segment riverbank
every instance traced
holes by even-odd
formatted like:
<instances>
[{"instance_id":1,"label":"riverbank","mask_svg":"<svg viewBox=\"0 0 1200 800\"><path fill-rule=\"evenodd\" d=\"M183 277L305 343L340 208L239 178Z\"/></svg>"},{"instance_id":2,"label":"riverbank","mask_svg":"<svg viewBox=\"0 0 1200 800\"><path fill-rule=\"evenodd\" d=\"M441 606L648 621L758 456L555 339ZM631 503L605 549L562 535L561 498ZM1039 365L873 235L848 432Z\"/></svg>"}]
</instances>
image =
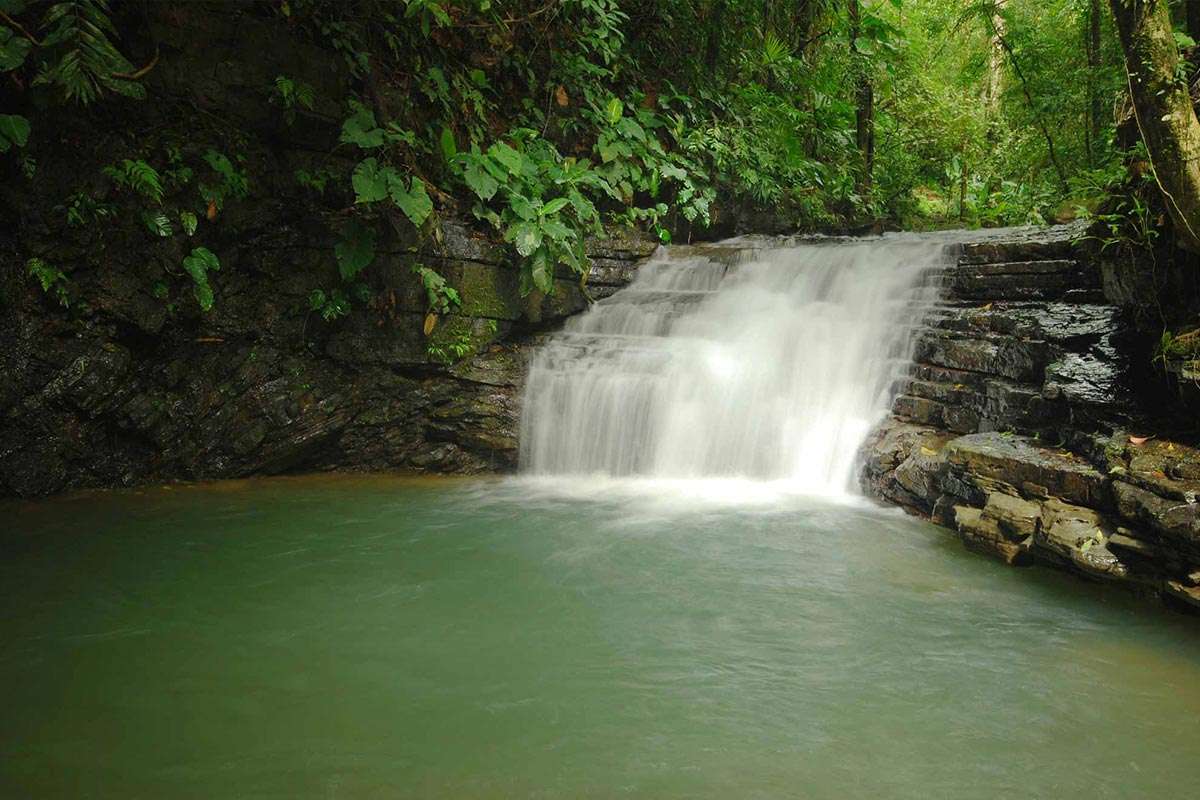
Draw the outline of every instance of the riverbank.
<instances>
[{"instance_id":1,"label":"riverbank","mask_svg":"<svg viewBox=\"0 0 1200 800\"><path fill-rule=\"evenodd\" d=\"M875 430L861 450L861 484L866 494L901 506L954 530L966 546L1014 565L1041 562L1194 610L1200 607L1200 458L1187 427L1190 394L1153 365L1148 339L1128 301L1139 265L1135 255L1107 259L1085 240L1082 229L1064 227L1027 238L999 234L992 241L968 243L946 277L945 306L924 328L909 379L900 386L891 417Z\"/></svg>"}]
</instances>

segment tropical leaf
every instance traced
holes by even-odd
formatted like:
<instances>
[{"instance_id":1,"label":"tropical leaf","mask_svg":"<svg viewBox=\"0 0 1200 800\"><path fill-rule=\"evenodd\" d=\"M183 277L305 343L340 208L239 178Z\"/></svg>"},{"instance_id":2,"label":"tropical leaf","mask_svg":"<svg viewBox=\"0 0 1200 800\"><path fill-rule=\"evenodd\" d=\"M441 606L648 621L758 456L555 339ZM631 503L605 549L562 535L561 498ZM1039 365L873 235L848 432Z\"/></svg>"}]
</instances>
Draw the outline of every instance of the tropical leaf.
<instances>
[{"instance_id":1,"label":"tropical leaf","mask_svg":"<svg viewBox=\"0 0 1200 800\"><path fill-rule=\"evenodd\" d=\"M208 279L208 272L220 270L220 261L209 249L202 247L192 249L191 254L183 258L183 267L193 280L193 292L202 310L206 312L213 308L214 295Z\"/></svg>"},{"instance_id":2,"label":"tropical leaf","mask_svg":"<svg viewBox=\"0 0 1200 800\"><path fill-rule=\"evenodd\" d=\"M534 286L545 294L553 294L554 287L553 265L549 259L545 248L538 248L534 253L529 265L530 272Z\"/></svg>"},{"instance_id":3,"label":"tropical leaf","mask_svg":"<svg viewBox=\"0 0 1200 800\"><path fill-rule=\"evenodd\" d=\"M421 179L414 176L411 180L409 188L405 189L403 180L398 174L389 180L389 193L393 201L405 214L415 226L420 227L432 213L433 204Z\"/></svg>"},{"instance_id":4,"label":"tropical leaf","mask_svg":"<svg viewBox=\"0 0 1200 800\"><path fill-rule=\"evenodd\" d=\"M521 173L524 161L522 154L503 142L497 142L490 147L488 153L493 159L505 167L511 175L517 175Z\"/></svg>"},{"instance_id":5,"label":"tropical leaf","mask_svg":"<svg viewBox=\"0 0 1200 800\"><path fill-rule=\"evenodd\" d=\"M388 196L389 182L389 175L395 175L394 171L387 167L381 167L376 158L370 157L360 162L356 167L352 175L352 186L354 190L356 203L368 203L383 200Z\"/></svg>"},{"instance_id":6,"label":"tropical leaf","mask_svg":"<svg viewBox=\"0 0 1200 800\"><path fill-rule=\"evenodd\" d=\"M374 114L368 107L356 101L351 101L352 114L344 122L340 137L341 142L354 145L364 149L371 149L381 147L385 142L385 132L379 127Z\"/></svg>"},{"instance_id":7,"label":"tropical leaf","mask_svg":"<svg viewBox=\"0 0 1200 800\"><path fill-rule=\"evenodd\" d=\"M513 244L521 256L529 257L541 246L543 239L543 233L537 225L531 222L518 222L507 229L505 233L505 240Z\"/></svg>"},{"instance_id":8,"label":"tropical leaf","mask_svg":"<svg viewBox=\"0 0 1200 800\"><path fill-rule=\"evenodd\" d=\"M477 156L468 161L464 170L463 175L465 182L480 199L486 201L494 197L501 184L491 175L479 159L486 159L488 156Z\"/></svg>"},{"instance_id":9,"label":"tropical leaf","mask_svg":"<svg viewBox=\"0 0 1200 800\"><path fill-rule=\"evenodd\" d=\"M11 71L21 66L32 46L29 40L16 34L12 29L0 26L0 72Z\"/></svg>"},{"instance_id":10,"label":"tropical leaf","mask_svg":"<svg viewBox=\"0 0 1200 800\"><path fill-rule=\"evenodd\" d=\"M27 143L30 131L30 123L25 117L17 115L6 115L0 114L0 152L7 152L12 146L23 147Z\"/></svg>"},{"instance_id":11,"label":"tropical leaf","mask_svg":"<svg viewBox=\"0 0 1200 800\"><path fill-rule=\"evenodd\" d=\"M354 278L374 260L376 249L376 233L374 229L364 225L353 219L341 232L341 238L335 246L335 255L341 277L348 281Z\"/></svg>"}]
</instances>

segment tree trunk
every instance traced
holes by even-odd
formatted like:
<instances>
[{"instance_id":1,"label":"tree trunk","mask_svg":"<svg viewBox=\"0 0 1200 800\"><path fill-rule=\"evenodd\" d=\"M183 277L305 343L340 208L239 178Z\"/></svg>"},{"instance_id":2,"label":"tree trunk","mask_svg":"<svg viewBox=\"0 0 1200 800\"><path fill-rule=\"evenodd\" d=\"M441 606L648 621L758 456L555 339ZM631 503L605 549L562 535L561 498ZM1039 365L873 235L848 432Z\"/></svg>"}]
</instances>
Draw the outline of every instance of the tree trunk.
<instances>
[{"instance_id":1,"label":"tree trunk","mask_svg":"<svg viewBox=\"0 0 1200 800\"><path fill-rule=\"evenodd\" d=\"M716 0L710 8L707 21L707 39L705 51L705 64L710 75L715 75L719 63L721 38L724 33L723 26L726 4L725 0Z\"/></svg>"},{"instance_id":2,"label":"tree trunk","mask_svg":"<svg viewBox=\"0 0 1200 800\"><path fill-rule=\"evenodd\" d=\"M1089 115L1087 130L1087 151L1090 164L1095 165L1099 146L1100 132L1103 126L1103 106L1098 85L1099 72L1102 66L1101 15L1100 0L1090 0L1088 20L1087 55L1088 77Z\"/></svg>"},{"instance_id":3,"label":"tree trunk","mask_svg":"<svg viewBox=\"0 0 1200 800\"><path fill-rule=\"evenodd\" d=\"M1136 120L1150 156L1155 178L1164 197L1168 213L1174 225L1178 245L1192 252L1200 253L1200 125L1193 107L1187 84L1175 80L1180 55L1175 42L1167 3L1163 0L1109 0L1123 48Z\"/></svg>"},{"instance_id":4,"label":"tree trunk","mask_svg":"<svg viewBox=\"0 0 1200 800\"><path fill-rule=\"evenodd\" d=\"M1200 42L1200 0L1186 0L1186 26L1188 34L1195 41Z\"/></svg>"},{"instance_id":5,"label":"tree trunk","mask_svg":"<svg viewBox=\"0 0 1200 800\"><path fill-rule=\"evenodd\" d=\"M991 20L991 45L988 62L988 79L985 90L985 106L990 115L995 115L1003 89L1003 73L1004 51L1001 41L1005 31L1005 22L1003 16L999 13L1004 4L1005 0L997 0L994 13Z\"/></svg>"},{"instance_id":6,"label":"tree trunk","mask_svg":"<svg viewBox=\"0 0 1200 800\"><path fill-rule=\"evenodd\" d=\"M856 110L856 143L862 158L862 171L860 175L859 194L865 197L872 188L875 151L874 99L873 87L858 49L857 42L861 29L861 8L858 0L849 0L850 48L854 61Z\"/></svg>"}]
</instances>

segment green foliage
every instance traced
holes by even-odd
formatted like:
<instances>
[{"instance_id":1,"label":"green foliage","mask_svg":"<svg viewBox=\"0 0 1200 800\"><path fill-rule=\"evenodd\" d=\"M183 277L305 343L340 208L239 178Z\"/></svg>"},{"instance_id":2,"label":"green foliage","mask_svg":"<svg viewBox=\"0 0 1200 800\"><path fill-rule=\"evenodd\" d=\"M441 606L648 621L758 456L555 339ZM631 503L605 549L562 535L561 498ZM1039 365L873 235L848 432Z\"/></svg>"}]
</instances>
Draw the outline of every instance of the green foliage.
<instances>
[{"instance_id":1,"label":"green foliage","mask_svg":"<svg viewBox=\"0 0 1200 800\"><path fill-rule=\"evenodd\" d=\"M183 268L192 279L193 283L193 292L202 310L206 312L212 310L214 299L213 291L208 279L208 272L220 270L220 262L216 255L206 248L202 247L195 247L183 260Z\"/></svg>"},{"instance_id":2,"label":"green foliage","mask_svg":"<svg viewBox=\"0 0 1200 800\"><path fill-rule=\"evenodd\" d=\"M53 294L61 306L65 308L70 306L69 296L67 292L68 279L60 269L51 265L41 258L35 257L26 261L27 274L37 280L43 292L47 294Z\"/></svg>"},{"instance_id":3,"label":"green foliage","mask_svg":"<svg viewBox=\"0 0 1200 800\"><path fill-rule=\"evenodd\" d=\"M464 326L460 326L449 334L442 337L441 341L435 342L431 341L427 347L427 353L431 359L445 365L451 365L461 360L471 354L475 348L470 330Z\"/></svg>"},{"instance_id":4,"label":"green foliage","mask_svg":"<svg viewBox=\"0 0 1200 800\"><path fill-rule=\"evenodd\" d=\"M366 270L378 268L377 251L426 247L440 237L439 214L468 213L510 251L523 293L556 291L556 275L587 278L586 238L621 224L649 230L662 241L723 233L757 218L807 229L840 228L884 217L913 227L1039 222L1101 206L1102 197L1127 185L1108 109L1124 83L1119 47L1106 16L1099 53L1085 47L1088 5L1074 0L918 0L860 3L853 19L847 3L819 0L790 4L729 1L635 3L631 0L339 2L335 0L285 0L254 12L281 15L280 28L333 48L350 68L353 95L347 103L335 153L314 153L294 175L298 198L336 235L333 253L341 283L309 297L311 307L330 321L349 313ZM120 191L96 192L85 182L59 206L72 228L133 230L167 249L186 241L197 298L211 308L206 234L226 204L250 195L251 183L234 125L222 118L220 135L188 129L164 144L145 142L132 130L104 173ZM0 116L0 152L17 150L25 174L33 175L39 113L54 100L89 103L113 94L141 96L138 73L117 46L142 41L117 29L159 12L157 4L121 8L104 0L50 0L21 7L0 0L16 24L0 23L0 71L25 105ZM1136 187L1126 206L1104 205L1100 218L1129 240L1153 237L1155 218ZM263 90L289 125L317 103L315 89L292 75L278 75ZM870 176L858 141L863 87L872 90L876 161ZM429 274L419 273L433 310L442 315L457 305Z\"/></svg>"},{"instance_id":5,"label":"green foliage","mask_svg":"<svg viewBox=\"0 0 1200 800\"><path fill-rule=\"evenodd\" d=\"M88 226L112 218L117 214L115 208L109 203L95 199L85 192L79 191L69 196L65 204L58 208L65 213L68 225L78 227Z\"/></svg>"},{"instance_id":6,"label":"green foliage","mask_svg":"<svg viewBox=\"0 0 1200 800\"><path fill-rule=\"evenodd\" d=\"M335 245L335 254L342 279L348 281L353 279L375 259L376 235L373 229L356 220L352 220L343 228L341 240Z\"/></svg>"},{"instance_id":7,"label":"green foliage","mask_svg":"<svg viewBox=\"0 0 1200 800\"><path fill-rule=\"evenodd\" d=\"M35 85L48 85L58 90L65 99L85 104L93 102L106 91L138 99L145 97L145 88L132 77L136 69L118 50L114 42L118 37L107 0L63 0L50 6L43 17L41 27L48 30L40 46L53 53L53 57L46 62L34 81Z\"/></svg>"},{"instance_id":8,"label":"green foliage","mask_svg":"<svg viewBox=\"0 0 1200 800\"><path fill-rule=\"evenodd\" d=\"M186 235L190 237L194 235L198 226L198 219L196 214L187 210L183 210L179 212L179 222L182 229Z\"/></svg>"},{"instance_id":9,"label":"green foliage","mask_svg":"<svg viewBox=\"0 0 1200 800\"><path fill-rule=\"evenodd\" d=\"M599 230L599 216L595 206L585 193L605 187L604 179L589 161L562 157L554 147L531 130L519 129L512 132L512 145L503 141L494 142L485 152L477 145L454 156L452 167L478 200L474 208L476 217L491 224L514 249L521 260L521 292L526 295L535 288L546 293L553 292L555 266L562 263L578 274L586 273L587 263L583 248L583 236L588 230Z\"/></svg>"},{"instance_id":10,"label":"green foliage","mask_svg":"<svg viewBox=\"0 0 1200 800\"><path fill-rule=\"evenodd\" d=\"M420 278L427 297L427 312L441 314L448 314L452 310L461 306L461 299L458 293L453 287L449 286L443 277L434 270L416 263L413 267L413 272Z\"/></svg>"},{"instance_id":11,"label":"green foliage","mask_svg":"<svg viewBox=\"0 0 1200 800\"><path fill-rule=\"evenodd\" d=\"M312 86L302 81L295 80L281 75L275 79L273 99L277 99L284 109L284 117L288 125L294 124L298 108L302 108L310 111L314 109L315 92Z\"/></svg>"},{"instance_id":12,"label":"green foliage","mask_svg":"<svg viewBox=\"0 0 1200 800\"><path fill-rule=\"evenodd\" d=\"M349 295L341 287L327 290L316 289L311 292L309 298L309 309L317 311L326 322L332 322L349 314L352 306Z\"/></svg>"},{"instance_id":13,"label":"green foliage","mask_svg":"<svg viewBox=\"0 0 1200 800\"><path fill-rule=\"evenodd\" d=\"M249 193L249 179L245 172L241 170L225 155L213 149L208 149L203 156L204 162L211 168L212 174L208 179L200 183L199 188L202 199L217 210L222 209L227 199L231 197L237 199L245 198Z\"/></svg>"},{"instance_id":14,"label":"green foliage","mask_svg":"<svg viewBox=\"0 0 1200 800\"><path fill-rule=\"evenodd\" d=\"M0 25L0 72L8 72L16 69L23 64L32 47L30 40L24 37L9 27Z\"/></svg>"},{"instance_id":15,"label":"green foliage","mask_svg":"<svg viewBox=\"0 0 1200 800\"><path fill-rule=\"evenodd\" d=\"M155 204L160 204L163 199L164 191L161 177L157 170L143 160L135 160L125 159L118 164L111 165L104 168L102 172L121 187L130 189Z\"/></svg>"},{"instance_id":16,"label":"green foliage","mask_svg":"<svg viewBox=\"0 0 1200 800\"><path fill-rule=\"evenodd\" d=\"M312 190L319 194L323 194L328 186L330 181L334 178L334 174L328 169L319 169L312 171L304 169L297 169L294 173L294 178L299 185Z\"/></svg>"},{"instance_id":17,"label":"green foliage","mask_svg":"<svg viewBox=\"0 0 1200 800\"><path fill-rule=\"evenodd\" d=\"M19 115L6 115L0 114L0 153L5 152L14 147L24 147L28 140L31 128L28 119Z\"/></svg>"}]
</instances>

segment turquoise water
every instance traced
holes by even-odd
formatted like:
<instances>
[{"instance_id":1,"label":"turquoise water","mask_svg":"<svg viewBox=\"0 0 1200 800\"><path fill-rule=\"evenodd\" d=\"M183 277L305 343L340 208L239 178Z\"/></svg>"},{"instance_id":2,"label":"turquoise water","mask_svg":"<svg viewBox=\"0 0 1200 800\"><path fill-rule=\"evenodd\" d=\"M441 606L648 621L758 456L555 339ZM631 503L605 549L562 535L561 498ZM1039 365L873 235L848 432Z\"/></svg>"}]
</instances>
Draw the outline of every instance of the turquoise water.
<instances>
[{"instance_id":1,"label":"turquoise water","mask_svg":"<svg viewBox=\"0 0 1200 800\"><path fill-rule=\"evenodd\" d=\"M1200 625L1194 620L1048 570L1012 570L965 552L946 531L869 505L787 496L766 485L666 484L558 485L369 477L271 480L100 494L0 507L10 526L0 537L0 678L6 697L0 719L0 797L284 798L487 797L1116 798L1193 796L1200 781Z\"/></svg>"}]
</instances>

